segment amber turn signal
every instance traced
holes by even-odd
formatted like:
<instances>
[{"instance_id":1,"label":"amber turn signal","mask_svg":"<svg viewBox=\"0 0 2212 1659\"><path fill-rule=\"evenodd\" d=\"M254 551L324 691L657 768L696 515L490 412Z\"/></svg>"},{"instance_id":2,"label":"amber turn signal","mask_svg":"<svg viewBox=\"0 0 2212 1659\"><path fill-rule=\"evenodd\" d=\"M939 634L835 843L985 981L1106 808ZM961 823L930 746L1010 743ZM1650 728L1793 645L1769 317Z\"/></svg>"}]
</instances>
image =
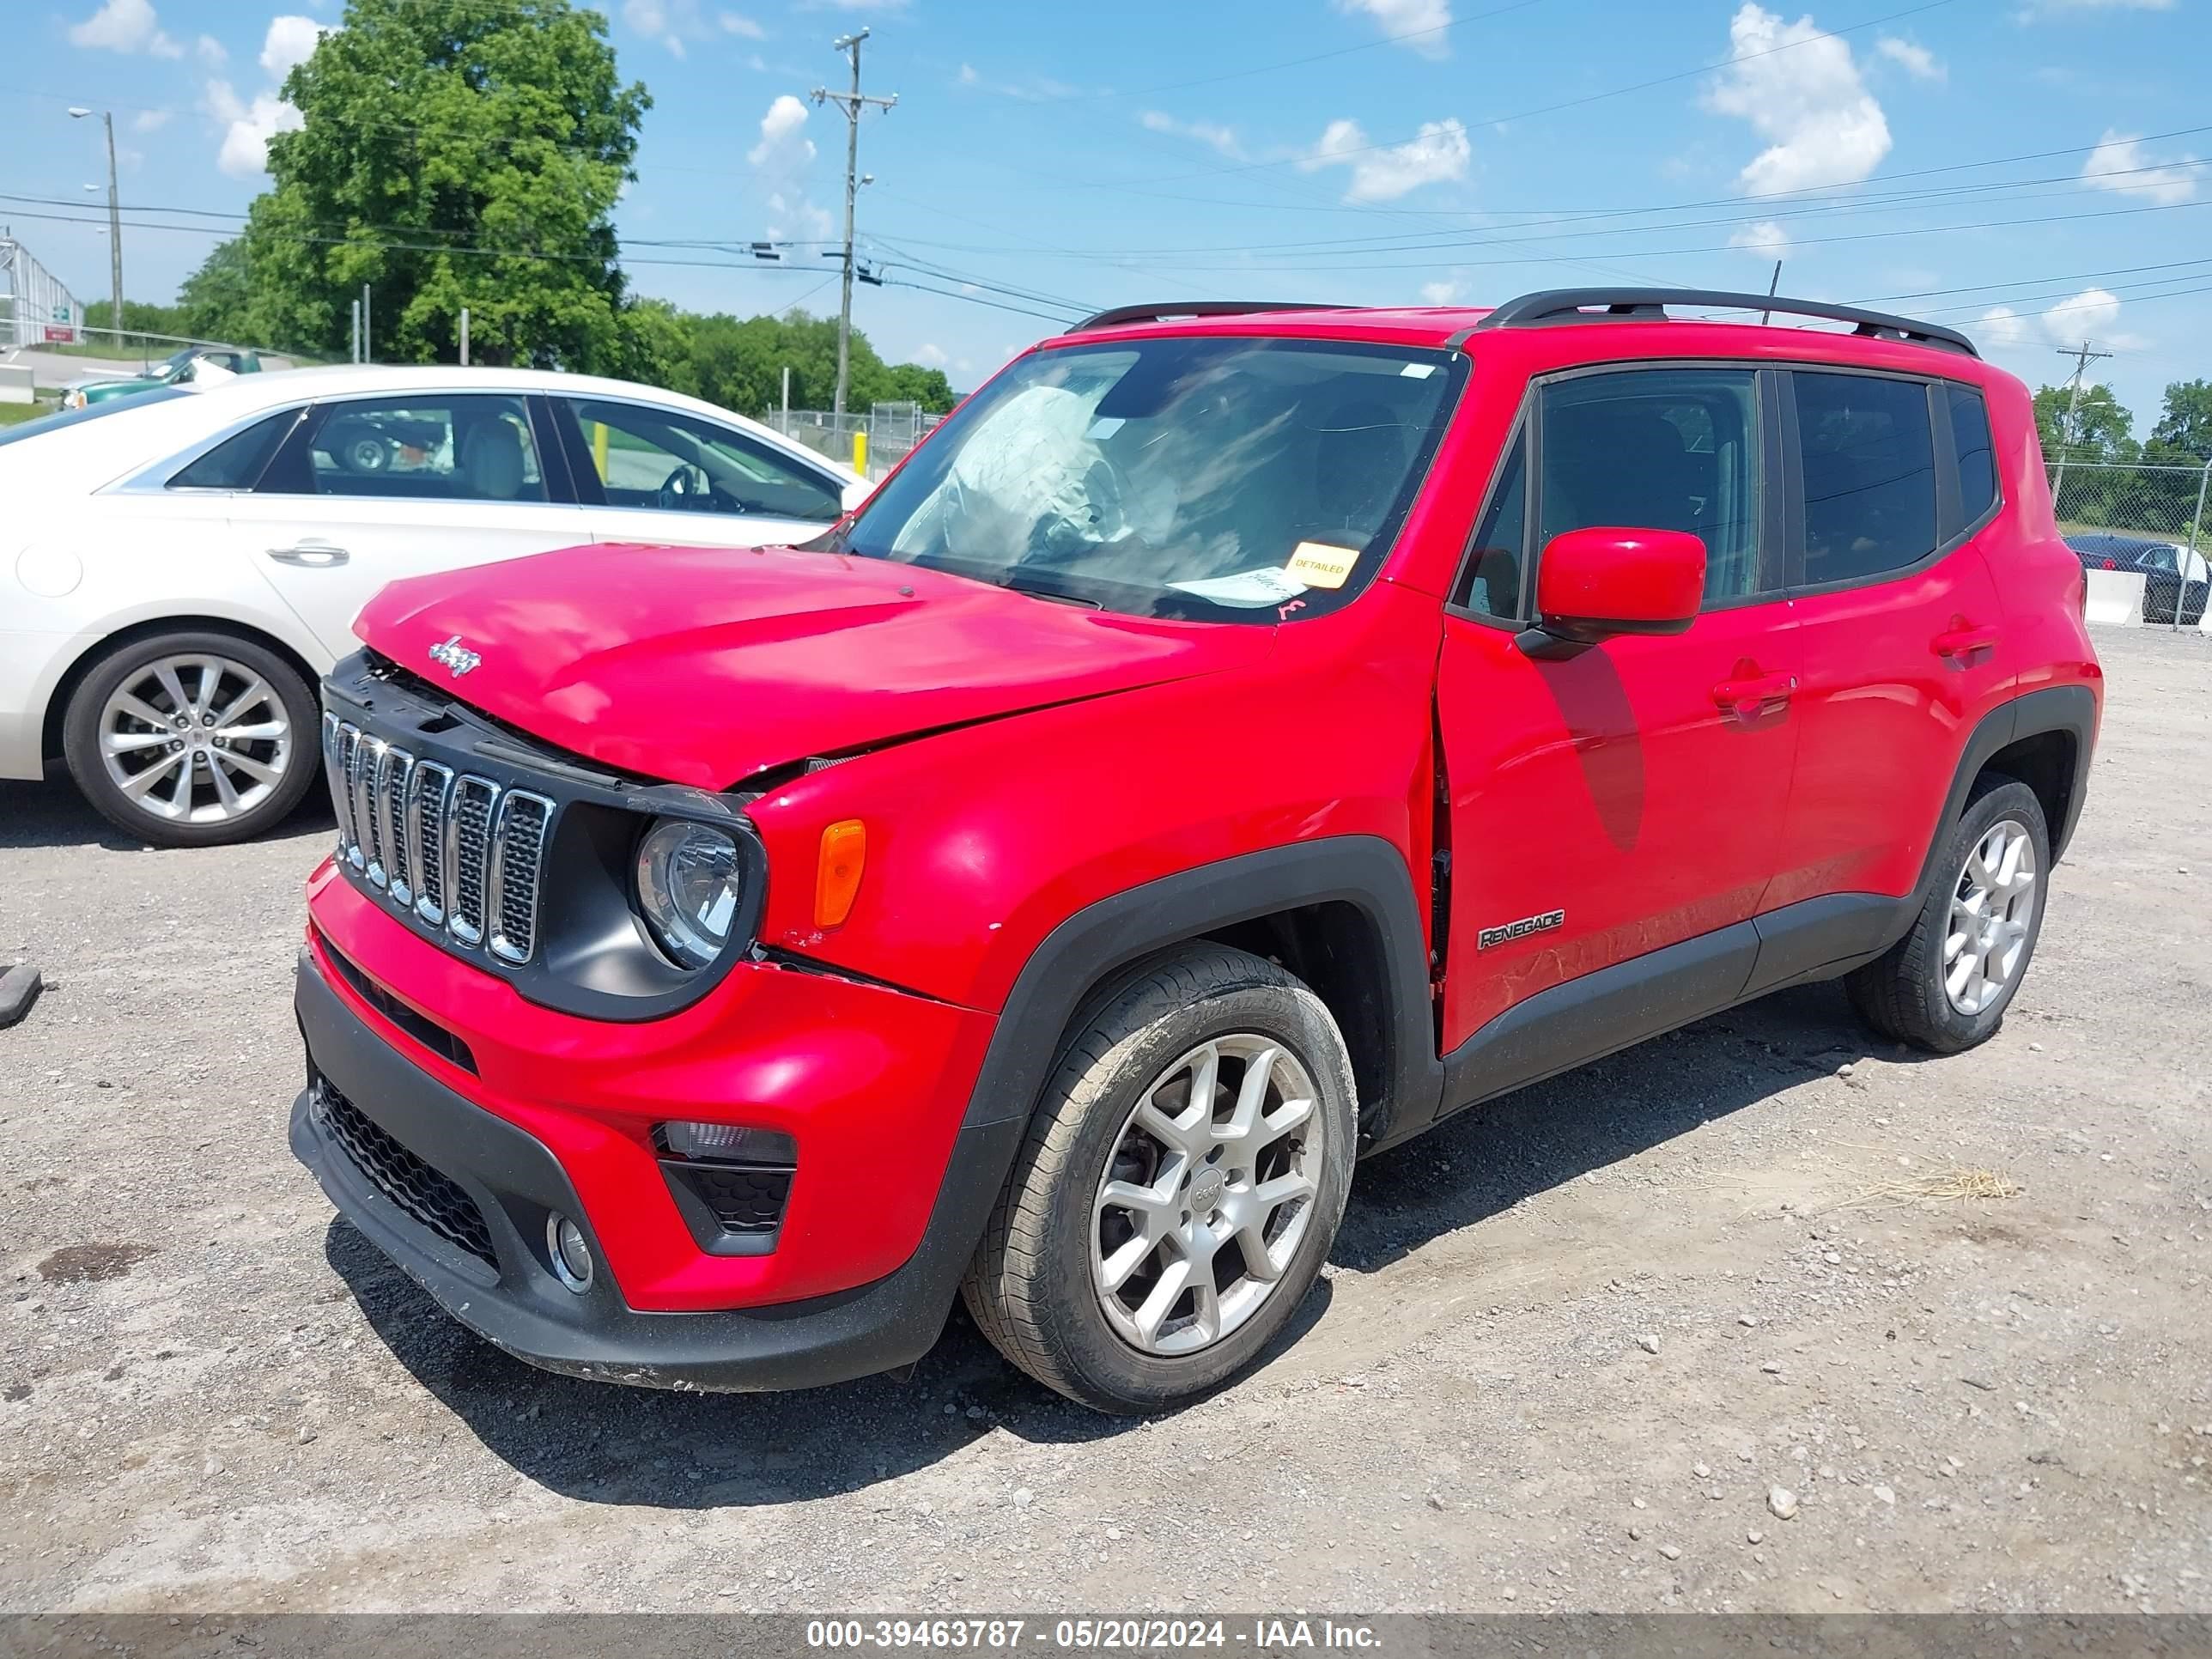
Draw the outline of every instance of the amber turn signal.
<instances>
[{"instance_id":1,"label":"amber turn signal","mask_svg":"<svg viewBox=\"0 0 2212 1659\"><path fill-rule=\"evenodd\" d=\"M860 819L846 819L831 824L823 830L821 840L814 915L816 927L825 929L841 927L850 915L862 878L866 859L866 830Z\"/></svg>"}]
</instances>

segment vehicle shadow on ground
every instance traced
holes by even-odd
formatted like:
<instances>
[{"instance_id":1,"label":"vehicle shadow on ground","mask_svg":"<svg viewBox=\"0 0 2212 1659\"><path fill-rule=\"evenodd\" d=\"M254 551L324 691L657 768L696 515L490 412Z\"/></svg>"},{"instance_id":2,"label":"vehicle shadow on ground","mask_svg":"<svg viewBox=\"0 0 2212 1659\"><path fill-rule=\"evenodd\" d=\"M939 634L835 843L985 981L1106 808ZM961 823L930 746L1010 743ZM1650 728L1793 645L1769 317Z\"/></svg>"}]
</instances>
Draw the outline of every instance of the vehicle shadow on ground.
<instances>
[{"instance_id":1,"label":"vehicle shadow on ground","mask_svg":"<svg viewBox=\"0 0 2212 1659\"><path fill-rule=\"evenodd\" d=\"M802 1393L742 1395L649 1392L538 1372L465 1331L345 1221L332 1221L325 1253L375 1333L410 1374L512 1468L550 1490L580 1501L682 1510L790 1503L850 1492L940 1462L997 1429L1033 1443L1073 1447L1143 1429L1140 1421L1103 1418L1064 1401L1005 1364L957 1308L936 1347L911 1370ZM1332 1261L1340 1270L1372 1273L1431 1241L1595 1169L1604 1167L1870 1053L1868 1036L1834 985L1792 990L1493 1103L1361 1169ZM1323 1279L1270 1351L1271 1364L1328 1312L1332 1287Z\"/></svg>"},{"instance_id":2,"label":"vehicle shadow on ground","mask_svg":"<svg viewBox=\"0 0 2212 1659\"><path fill-rule=\"evenodd\" d=\"M682 1510L778 1504L850 1492L943 1461L997 1429L1036 1443L1077 1446L1139 1429L1140 1420L1102 1417L1034 1383L1002 1361L957 1306L935 1347L910 1369L813 1390L763 1395L709 1395L644 1389L555 1376L519 1361L462 1328L347 1222L334 1219L325 1236L325 1258L347 1285L369 1325L416 1379L517 1473L578 1501ZM1310 1295L1272 1352L1278 1355L1327 1313L1327 1285Z\"/></svg>"},{"instance_id":3,"label":"vehicle shadow on ground","mask_svg":"<svg viewBox=\"0 0 2212 1659\"><path fill-rule=\"evenodd\" d=\"M1789 989L1486 1103L1361 1166L1332 1260L1355 1273L1376 1272L1440 1236L1477 1224L1530 1197L1759 1103L1788 1088L1878 1054L1886 1060L1913 1062L1931 1057L1877 1037L1858 1019L1838 982Z\"/></svg>"},{"instance_id":4,"label":"vehicle shadow on ground","mask_svg":"<svg viewBox=\"0 0 2212 1659\"><path fill-rule=\"evenodd\" d=\"M144 838L126 834L101 817L64 775L41 782L0 781L0 849L94 846L121 852L149 851L149 844ZM323 830L335 830L335 817L326 793L314 787L290 814L263 833L263 838L273 838Z\"/></svg>"}]
</instances>

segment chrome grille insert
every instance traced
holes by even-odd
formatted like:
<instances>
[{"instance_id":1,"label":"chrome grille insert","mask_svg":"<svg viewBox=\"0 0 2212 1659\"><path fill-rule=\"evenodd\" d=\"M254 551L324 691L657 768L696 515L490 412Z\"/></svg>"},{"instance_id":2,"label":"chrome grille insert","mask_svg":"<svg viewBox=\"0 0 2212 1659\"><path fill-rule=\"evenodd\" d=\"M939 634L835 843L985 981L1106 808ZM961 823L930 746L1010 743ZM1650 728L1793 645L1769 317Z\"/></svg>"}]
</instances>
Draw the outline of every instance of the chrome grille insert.
<instances>
[{"instance_id":1,"label":"chrome grille insert","mask_svg":"<svg viewBox=\"0 0 2212 1659\"><path fill-rule=\"evenodd\" d=\"M450 797L446 853L448 933L459 943L474 948L483 941L487 923L488 865L494 809L501 790L495 783L480 776L464 775L456 780Z\"/></svg>"},{"instance_id":2,"label":"chrome grille insert","mask_svg":"<svg viewBox=\"0 0 2212 1659\"><path fill-rule=\"evenodd\" d=\"M356 860L365 856L365 873L372 886L385 888L388 880L380 830L377 796L379 779L388 745L383 739L363 733L354 748L349 779L353 814L360 840Z\"/></svg>"},{"instance_id":3,"label":"chrome grille insert","mask_svg":"<svg viewBox=\"0 0 2212 1659\"><path fill-rule=\"evenodd\" d=\"M395 902L404 908L412 903L413 872L416 867L404 831L404 793L416 762L410 751L390 746L384 752L376 787L380 844L383 851L389 889Z\"/></svg>"},{"instance_id":4,"label":"chrome grille insert","mask_svg":"<svg viewBox=\"0 0 2212 1659\"><path fill-rule=\"evenodd\" d=\"M345 861L357 872L367 867L357 813L355 779L362 735L359 728L349 721L339 726L337 743L337 776L334 781L334 800L343 836Z\"/></svg>"},{"instance_id":5,"label":"chrome grille insert","mask_svg":"<svg viewBox=\"0 0 2212 1659\"><path fill-rule=\"evenodd\" d=\"M340 758L341 724L335 713L325 713L322 722L322 754L337 826L337 857L345 860L351 838L346 812L347 792L344 781L344 769Z\"/></svg>"},{"instance_id":6,"label":"chrome grille insert","mask_svg":"<svg viewBox=\"0 0 2212 1659\"><path fill-rule=\"evenodd\" d=\"M457 953L477 951L502 967L521 967L538 954L543 868L559 805L556 798L427 758L343 717L343 703L323 716L320 745L337 818L337 860L361 890L387 901Z\"/></svg>"},{"instance_id":7,"label":"chrome grille insert","mask_svg":"<svg viewBox=\"0 0 2212 1659\"><path fill-rule=\"evenodd\" d=\"M492 904L488 944L492 953L514 964L528 961L534 948L542 855L553 809L551 799L532 793L510 789L501 800L490 839L489 886Z\"/></svg>"},{"instance_id":8,"label":"chrome grille insert","mask_svg":"<svg viewBox=\"0 0 2212 1659\"><path fill-rule=\"evenodd\" d=\"M413 907L418 917L433 927L443 926L447 890L445 857L449 793L454 774L450 768L428 761L417 763L409 782L403 814L405 842L416 889Z\"/></svg>"}]
</instances>

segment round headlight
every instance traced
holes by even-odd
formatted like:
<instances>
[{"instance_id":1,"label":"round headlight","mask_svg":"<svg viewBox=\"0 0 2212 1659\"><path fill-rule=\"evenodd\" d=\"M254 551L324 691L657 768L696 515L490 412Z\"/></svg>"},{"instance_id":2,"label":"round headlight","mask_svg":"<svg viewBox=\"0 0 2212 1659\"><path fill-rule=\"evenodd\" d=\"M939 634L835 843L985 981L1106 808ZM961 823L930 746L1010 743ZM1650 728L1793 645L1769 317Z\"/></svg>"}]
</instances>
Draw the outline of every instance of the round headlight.
<instances>
[{"instance_id":1,"label":"round headlight","mask_svg":"<svg viewBox=\"0 0 2212 1659\"><path fill-rule=\"evenodd\" d=\"M693 969L708 966L726 945L739 905L741 876L737 844L729 833L702 824L668 820L652 828L641 844L635 869L639 908L658 945L677 963Z\"/></svg>"}]
</instances>

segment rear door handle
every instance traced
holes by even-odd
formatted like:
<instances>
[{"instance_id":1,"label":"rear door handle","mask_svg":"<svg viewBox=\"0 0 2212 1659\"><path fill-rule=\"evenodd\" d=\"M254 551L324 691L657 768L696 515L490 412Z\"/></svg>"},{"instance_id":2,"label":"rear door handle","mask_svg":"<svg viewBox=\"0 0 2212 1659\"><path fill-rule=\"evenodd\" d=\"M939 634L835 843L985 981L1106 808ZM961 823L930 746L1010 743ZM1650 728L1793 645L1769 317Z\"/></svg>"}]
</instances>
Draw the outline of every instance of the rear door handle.
<instances>
[{"instance_id":1,"label":"rear door handle","mask_svg":"<svg viewBox=\"0 0 2212 1659\"><path fill-rule=\"evenodd\" d=\"M1935 653L1948 660L1963 664L1971 661L1976 653L1989 651L1997 644L1999 631L1994 627L1960 626L1938 634L1930 643Z\"/></svg>"},{"instance_id":2,"label":"rear door handle","mask_svg":"<svg viewBox=\"0 0 2212 1659\"><path fill-rule=\"evenodd\" d=\"M297 567L313 568L325 568L344 565L350 556L345 549L330 544L313 541L303 541L289 547L268 549L267 555L272 561Z\"/></svg>"},{"instance_id":3,"label":"rear door handle","mask_svg":"<svg viewBox=\"0 0 2212 1659\"><path fill-rule=\"evenodd\" d=\"M1786 704L1797 685L1796 677L1777 674L1728 679L1714 686L1711 694L1714 703L1723 711L1747 723L1756 720L1771 704Z\"/></svg>"}]
</instances>

